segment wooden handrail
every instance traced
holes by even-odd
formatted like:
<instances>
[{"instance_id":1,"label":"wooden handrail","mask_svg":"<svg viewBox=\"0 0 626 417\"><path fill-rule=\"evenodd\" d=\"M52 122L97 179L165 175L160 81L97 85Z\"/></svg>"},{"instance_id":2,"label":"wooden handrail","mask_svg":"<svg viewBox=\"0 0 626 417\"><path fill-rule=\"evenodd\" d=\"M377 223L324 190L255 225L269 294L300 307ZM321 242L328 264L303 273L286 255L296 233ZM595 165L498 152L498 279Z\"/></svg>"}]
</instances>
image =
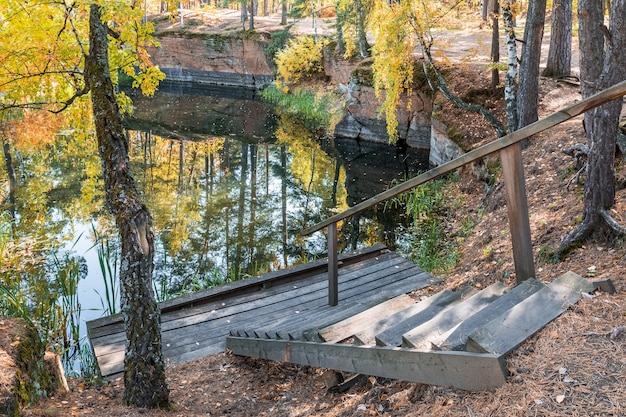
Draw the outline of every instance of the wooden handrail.
<instances>
[{"instance_id":1,"label":"wooden handrail","mask_svg":"<svg viewBox=\"0 0 626 417\"><path fill-rule=\"evenodd\" d=\"M527 138L579 115L602 104L626 95L626 80L583 100L566 107L545 118L464 154L459 157L404 182L356 205L345 211L328 218L300 232L301 236L307 236L330 225L367 210L377 204L388 200L427 182L495 152L502 150Z\"/></svg>"}]
</instances>

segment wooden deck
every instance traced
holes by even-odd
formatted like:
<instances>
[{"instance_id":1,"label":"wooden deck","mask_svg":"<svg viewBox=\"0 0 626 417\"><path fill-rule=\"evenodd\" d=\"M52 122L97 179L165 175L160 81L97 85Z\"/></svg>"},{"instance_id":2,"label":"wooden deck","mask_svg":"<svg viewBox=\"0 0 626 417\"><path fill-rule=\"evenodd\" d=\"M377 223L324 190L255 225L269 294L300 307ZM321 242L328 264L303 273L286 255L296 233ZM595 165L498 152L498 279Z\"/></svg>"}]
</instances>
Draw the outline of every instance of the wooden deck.
<instances>
[{"instance_id":1,"label":"wooden deck","mask_svg":"<svg viewBox=\"0 0 626 417\"><path fill-rule=\"evenodd\" d=\"M160 303L161 313L163 353L168 363L178 363L192 360L224 350L226 338L235 328L240 335L291 339L303 337L305 333L325 327L353 316L395 297L432 284L438 280L412 263L381 245L375 246L340 256L339 279L339 305L334 307L328 306L327 260L323 260L233 283L209 290ZM102 376L106 378L116 378L123 373L125 335L121 315L116 315L87 322L88 333Z\"/></svg>"}]
</instances>

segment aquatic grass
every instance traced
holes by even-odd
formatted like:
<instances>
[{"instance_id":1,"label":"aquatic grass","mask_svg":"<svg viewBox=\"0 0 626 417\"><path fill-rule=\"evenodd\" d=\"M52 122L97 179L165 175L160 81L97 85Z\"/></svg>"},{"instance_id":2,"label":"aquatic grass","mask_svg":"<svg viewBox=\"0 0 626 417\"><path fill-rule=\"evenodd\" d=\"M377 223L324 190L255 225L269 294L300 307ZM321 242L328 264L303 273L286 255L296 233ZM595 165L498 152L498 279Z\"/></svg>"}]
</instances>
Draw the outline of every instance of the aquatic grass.
<instances>
[{"instance_id":1,"label":"aquatic grass","mask_svg":"<svg viewBox=\"0 0 626 417\"><path fill-rule=\"evenodd\" d=\"M101 304L105 315L112 315L117 314L119 302L119 273L118 269L119 263L119 252L115 246L111 243L110 239L104 237L99 234L95 226L92 223L92 229L95 240L94 248L96 246L99 265L105 287L104 294L100 294L97 290L94 290L100 298Z\"/></svg>"},{"instance_id":2,"label":"aquatic grass","mask_svg":"<svg viewBox=\"0 0 626 417\"><path fill-rule=\"evenodd\" d=\"M60 306L59 322L57 325L61 327L58 331L62 340L62 359L66 369L73 369L75 361L81 348L80 338L80 326L81 306L78 297L78 287L80 280L86 278L87 274L87 269L86 260L81 256L74 256L69 252L64 252L60 259L57 253L53 253L52 260L53 271L55 278L53 283L57 294L58 302Z\"/></svg>"},{"instance_id":3,"label":"aquatic grass","mask_svg":"<svg viewBox=\"0 0 626 417\"><path fill-rule=\"evenodd\" d=\"M416 188L410 192L405 193L388 203L395 206L405 204L407 214L413 219L408 238L411 242L410 255L420 267L429 272L446 271L456 264L461 256L458 246L446 228L444 220L448 212L453 209L454 201L446 197L445 190L446 184L453 179L451 177L430 181ZM463 228L472 227L472 223L466 223ZM463 229L462 234L468 231Z\"/></svg>"},{"instance_id":4,"label":"aquatic grass","mask_svg":"<svg viewBox=\"0 0 626 417\"><path fill-rule=\"evenodd\" d=\"M337 94L323 91L314 91L309 89L301 88L294 89L292 93L286 93L274 87L269 87L264 89L261 93L262 98L267 102L278 106L281 112L295 117L302 121L306 128L310 130L317 131L331 132L340 119L342 112L343 103L341 98Z\"/></svg>"}]
</instances>

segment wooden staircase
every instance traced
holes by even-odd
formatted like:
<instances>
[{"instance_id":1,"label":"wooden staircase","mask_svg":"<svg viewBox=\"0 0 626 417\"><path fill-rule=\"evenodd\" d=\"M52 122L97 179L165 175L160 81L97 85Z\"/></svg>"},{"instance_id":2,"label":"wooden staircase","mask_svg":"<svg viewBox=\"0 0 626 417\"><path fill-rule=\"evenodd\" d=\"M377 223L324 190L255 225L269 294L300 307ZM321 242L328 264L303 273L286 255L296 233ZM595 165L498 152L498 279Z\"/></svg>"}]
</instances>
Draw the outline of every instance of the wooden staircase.
<instances>
[{"instance_id":1,"label":"wooden staircase","mask_svg":"<svg viewBox=\"0 0 626 417\"><path fill-rule=\"evenodd\" d=\"M419 302L402 295L343 319L322 313L293 320L289 318L256 329L252 327L232 330L225 344L234 354L295 363L356 373L455 387L468 390L492 390L504 384L508 374L504 357L525 340L558 316L581 298L581 293L594 290L593 283L569 271L547 286L531 278L511 289L500 282L478 291L472 287L453 292L446 290Z\"/></svg>"}]
</instances>

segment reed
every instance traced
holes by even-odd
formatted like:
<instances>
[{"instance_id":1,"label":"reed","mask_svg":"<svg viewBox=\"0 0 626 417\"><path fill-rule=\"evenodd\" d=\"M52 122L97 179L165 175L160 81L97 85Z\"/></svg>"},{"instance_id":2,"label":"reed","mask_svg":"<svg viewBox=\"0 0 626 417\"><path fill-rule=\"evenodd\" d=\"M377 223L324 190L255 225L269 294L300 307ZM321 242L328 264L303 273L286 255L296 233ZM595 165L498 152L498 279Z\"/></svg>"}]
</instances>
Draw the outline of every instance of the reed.
<instances>
[{"instance_id":1,"label":"reed","mask_svg":"<svg viewBox=\"0 0 626 417\"><path fill-rule=\"evenodd\" d=\"M95 226L92 223L92 229L95 241L94 248L96 246L99 265L102 276L105 289L103 295L96 291L100 298L101 304L105 315L112 315L117 314L119 303L119 275L118 271L119 261L119 252L111 240L99 234Z\"/></svg>"}]
</instances>

